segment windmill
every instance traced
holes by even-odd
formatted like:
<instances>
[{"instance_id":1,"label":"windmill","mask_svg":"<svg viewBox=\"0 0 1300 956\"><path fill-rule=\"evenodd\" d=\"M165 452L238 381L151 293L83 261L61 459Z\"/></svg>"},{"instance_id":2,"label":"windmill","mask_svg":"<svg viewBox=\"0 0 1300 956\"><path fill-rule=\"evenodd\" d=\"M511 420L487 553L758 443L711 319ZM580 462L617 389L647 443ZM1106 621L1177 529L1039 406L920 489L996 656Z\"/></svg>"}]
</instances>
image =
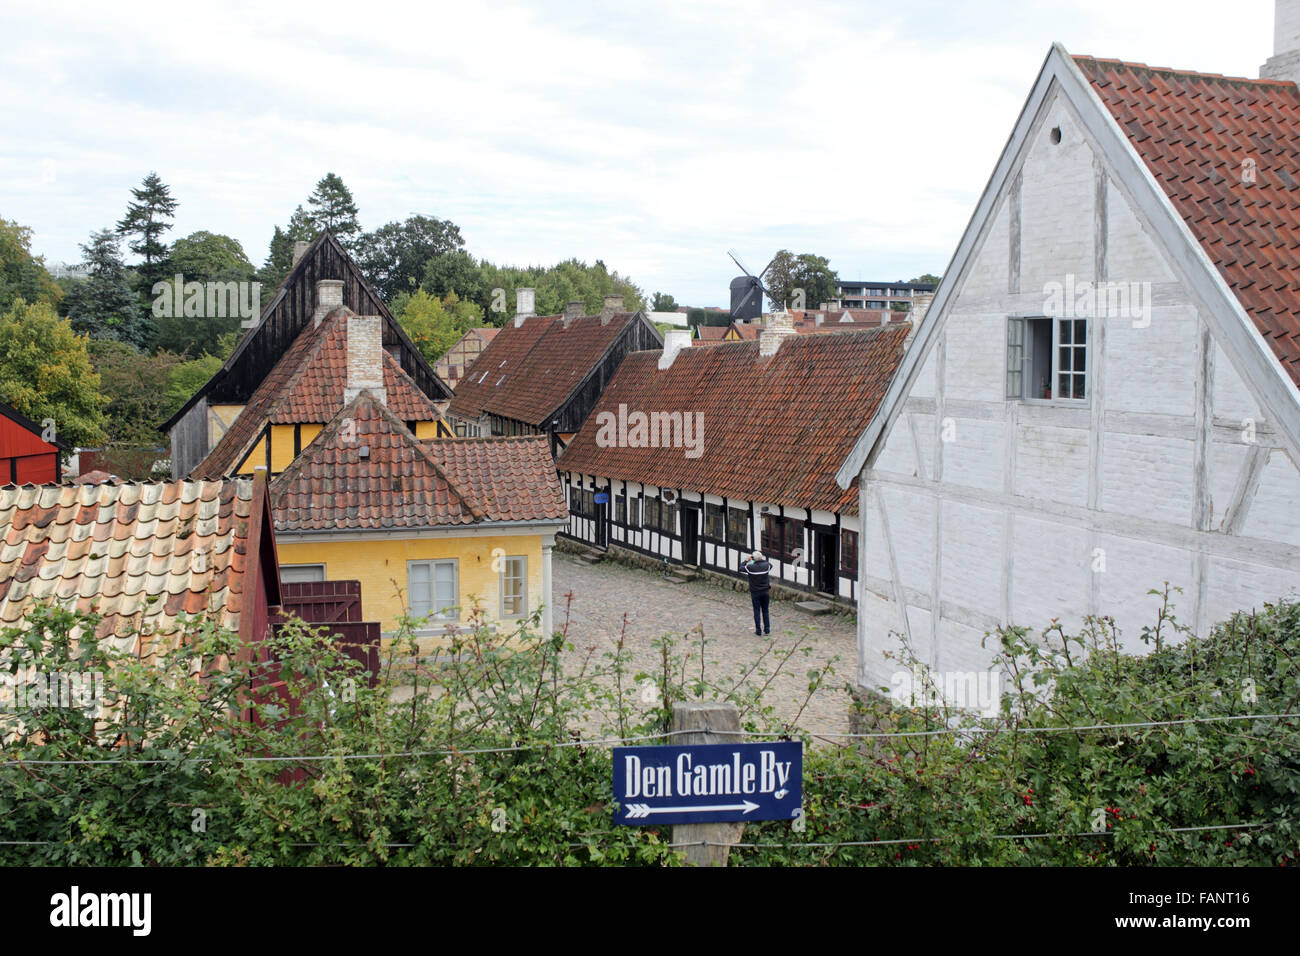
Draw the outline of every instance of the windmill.
<instances>
[{"instance_id":1,"label":"windmill","mask_svg":"<svg viewBox=\"0 0 1300 956\"><path fill-rule=\"evenodd\" d=\"M747 321L762 316L762 300L764 295L775 301L770 291L763 285L762 280L775 262L775 258L756 276L749 272L737 257L734 250L728 250L728 254L745 275L732 279L730 285L731 307L731 318L735 321Z\"/></svg>"}]
</instances>

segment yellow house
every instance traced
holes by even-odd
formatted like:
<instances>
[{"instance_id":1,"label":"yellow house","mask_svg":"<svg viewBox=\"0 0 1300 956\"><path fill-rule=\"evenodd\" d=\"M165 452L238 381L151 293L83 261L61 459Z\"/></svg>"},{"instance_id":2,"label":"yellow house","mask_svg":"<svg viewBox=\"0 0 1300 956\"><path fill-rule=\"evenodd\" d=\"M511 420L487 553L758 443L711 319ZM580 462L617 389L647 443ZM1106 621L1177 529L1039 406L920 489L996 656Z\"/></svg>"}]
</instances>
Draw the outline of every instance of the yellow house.
<instances>
[{"instance_id":1,"label":"yellow house","mask_svg":"<svg viewBox=\"0 0 1300 956\"><path fill-rule=\"evenodd\" d=\"M423 440L384 404L382 392L360 391L271 485L272 505L283 580L360 579L367 618L380 620L386 637L391 637L404 613L427 620L418 632L424 650L470 620L476 602L490 623L507 628L541 610L543 633L552 633L551 554L556 532L567 525L568 511L545 436Z\"/></svg>"},{"instance_id":2,"label":"yellow house","mask_svg":"<svg viewBox=\"0 0 1300 956\"><path fill-rule=\"evenodd\" d=\"M340 305L319 310L243 406L212 406L214 422L230 422L209 453L190 475L195 478L216 479L238 475L252 476L257 469L266 469L272 476L285 470L350 398L366 387L384 395L386 404L419 439L452 435L439 406L423 393L383 345L383 317L358 315ZM321 280L319 285L342 284L337 280Z\"/></svg>"}]
</instances>

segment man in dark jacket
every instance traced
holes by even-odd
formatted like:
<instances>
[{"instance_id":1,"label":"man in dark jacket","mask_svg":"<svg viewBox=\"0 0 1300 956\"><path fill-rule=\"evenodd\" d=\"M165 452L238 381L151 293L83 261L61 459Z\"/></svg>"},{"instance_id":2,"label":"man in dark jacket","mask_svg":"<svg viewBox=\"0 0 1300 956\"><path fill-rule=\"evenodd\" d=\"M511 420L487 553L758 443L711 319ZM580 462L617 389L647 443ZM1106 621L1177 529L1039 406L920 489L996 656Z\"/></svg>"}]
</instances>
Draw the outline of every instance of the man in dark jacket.
<instances>
[{"instance_id":1,"label":"man in dark jacket","mask_svg":"<svg viewBox=\"0 0 1300 956\"><path fill-rule=\"evenodd\" d=\"M770 574L771 566L760 550L752 553L752 559L741 564L741 571L745 573L748 579L754 616L756 635L770 634L769 608L770 602Z\"/></svg>"}]
</instances>

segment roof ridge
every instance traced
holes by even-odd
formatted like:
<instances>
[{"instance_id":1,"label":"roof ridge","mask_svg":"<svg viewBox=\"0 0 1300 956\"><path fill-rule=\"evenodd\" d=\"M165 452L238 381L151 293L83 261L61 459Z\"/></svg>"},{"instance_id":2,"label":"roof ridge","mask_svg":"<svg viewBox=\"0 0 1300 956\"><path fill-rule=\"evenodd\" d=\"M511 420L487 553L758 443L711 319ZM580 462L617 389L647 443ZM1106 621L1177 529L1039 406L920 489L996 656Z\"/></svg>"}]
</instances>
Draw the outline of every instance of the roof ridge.
<instances>
[{"instance_id":1,"label":"roof ridge","mask_svg":"<svg viewBox=\"0 0 1300 956\"><path fill-rule=\"evenodd\" d=\"M1293 87L1297 85L1294 81L1259 77L1247 77L1150 65L1140 62L1078 54L1071 54L1071 58L1077 63L1089 61L1102 65L1115 65L1134 70L1144 70L1149 72L1214 80L1222 80L1266 86Z\"/></svg>"},{"instance_id":2,"label":"roof ridge","mask_svg":"<svg viewBox=\"0 0 1300 956\"><path fill-rule=\"evenodd\" d=\"M342 426L342 422L355 417L355 410L363 401L372 407L393 429L396 436L412 447L446 484L464 508L477 520L484 520L485 514L448 475L443 467L423 448L419 439L381 402L367 389L362 389L351 401L342 407L316 437L275 480L276 484L283 483L282 488L297 480L309 458L314 461L331 443Z\"/></svg>"}]
</instances>

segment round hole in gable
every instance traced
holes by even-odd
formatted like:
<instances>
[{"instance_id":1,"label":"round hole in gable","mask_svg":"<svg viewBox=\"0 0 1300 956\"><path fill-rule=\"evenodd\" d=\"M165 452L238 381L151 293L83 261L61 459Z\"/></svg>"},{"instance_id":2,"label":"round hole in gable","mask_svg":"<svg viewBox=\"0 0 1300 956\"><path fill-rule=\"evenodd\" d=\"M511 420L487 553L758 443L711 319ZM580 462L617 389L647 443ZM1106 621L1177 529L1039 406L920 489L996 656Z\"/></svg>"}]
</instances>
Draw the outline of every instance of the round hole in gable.
<instances>
[{"instance_id":1,"label":"round hole in gable","mask_svg":"<svg viewBox=\"0 0 1300 956\"><path fill-rule=\"evenodd\" d=\"M1054 144L1059 144L1061 141L1061 128L1058 126L1052 128L1050 132L1050 141Z\"/></svg>"}]
</instances>

